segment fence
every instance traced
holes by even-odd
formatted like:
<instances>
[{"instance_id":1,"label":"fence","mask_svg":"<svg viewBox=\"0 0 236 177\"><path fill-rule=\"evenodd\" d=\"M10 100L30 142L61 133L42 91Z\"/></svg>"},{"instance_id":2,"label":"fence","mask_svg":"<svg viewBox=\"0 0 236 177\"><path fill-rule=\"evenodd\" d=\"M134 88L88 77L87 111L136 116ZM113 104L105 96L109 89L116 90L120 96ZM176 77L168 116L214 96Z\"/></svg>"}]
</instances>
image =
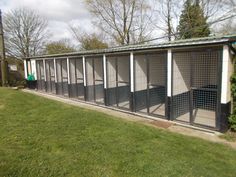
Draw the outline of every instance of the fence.
<instances>
[{"instance_id":1,"label":"fence","mask_svg":"<svg viewBox=\"0 0 236 177\"><path fill-rule=\"evenodd\" d=\"M142 45L135 48L124 47L99 51L93 51L85 53L79 53L72 55L62 55L31 58L36 61L36 65L38 90L44 91L80 100L86 101L135 112L141 114L184 123L196 126L218 130L224 130L227 126L227 116L230 112L231 99L230 94L230 76L233 71L232 54L227 40L227 44L220 39L216 44L217 40L208 41L207 45L200 39L198 44L179 43L165 45L144 47Z\"/></svg>"}]
</instances>

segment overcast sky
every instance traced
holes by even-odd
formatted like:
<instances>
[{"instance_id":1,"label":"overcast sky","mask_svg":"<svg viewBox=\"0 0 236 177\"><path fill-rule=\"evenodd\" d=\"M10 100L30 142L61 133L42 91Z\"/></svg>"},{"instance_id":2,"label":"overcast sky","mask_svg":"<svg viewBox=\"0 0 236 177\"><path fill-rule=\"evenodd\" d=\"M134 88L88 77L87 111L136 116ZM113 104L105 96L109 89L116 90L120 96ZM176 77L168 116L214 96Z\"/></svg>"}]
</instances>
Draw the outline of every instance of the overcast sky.
<instances>
[{"instance_id":1,"label":"overcast sky","mask_svg":"<svg viewBox=\"0 0 236 177\"><path fill-rule=\"evenodd\" d=\"M85 7L83 0L0 0L0 7L3 13L5 13L13 9L21 7L26 7L36 11L42 16L48 19L50 32L52 35L52 40L59 40L63 38L72 38L68 24L77 25L83 26L83 30L90 31L92 30L91 17L89 13Z\"/></svg>"}]
</instances>

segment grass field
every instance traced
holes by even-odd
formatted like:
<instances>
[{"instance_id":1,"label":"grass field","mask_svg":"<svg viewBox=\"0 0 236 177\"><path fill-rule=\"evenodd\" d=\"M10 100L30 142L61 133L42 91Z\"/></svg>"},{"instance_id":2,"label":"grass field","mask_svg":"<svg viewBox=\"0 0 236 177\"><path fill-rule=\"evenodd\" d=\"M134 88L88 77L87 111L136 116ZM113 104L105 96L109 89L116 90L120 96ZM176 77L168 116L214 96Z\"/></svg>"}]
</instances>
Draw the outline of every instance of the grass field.
<instances>
[{"instance_id":1,"label":"grass field","mask_svg":"<svg viewBox=\"0 0 236 177\"><path fill-rule=\"evenodd\" d=\"M216 176L235 176L236 172L236 151L224 145L211 143L203 140L176 134L163 130L146 126L138 123L130 122L112 117L99 112L91 111L49 100L26 93L0 88L0 176L34 177L39 176L45 177L52 176L56 177L65 176L106 177L128 177L175 176L207 176L211 177Z\"/></svg>"}]
</instances>

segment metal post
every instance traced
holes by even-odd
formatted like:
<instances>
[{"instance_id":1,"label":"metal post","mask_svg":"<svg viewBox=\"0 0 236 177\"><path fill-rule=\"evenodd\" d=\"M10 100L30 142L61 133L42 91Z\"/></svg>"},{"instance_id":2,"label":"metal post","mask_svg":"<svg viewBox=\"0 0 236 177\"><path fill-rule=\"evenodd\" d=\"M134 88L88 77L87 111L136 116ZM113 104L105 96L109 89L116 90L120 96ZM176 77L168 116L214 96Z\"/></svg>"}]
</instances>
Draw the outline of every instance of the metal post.
<instances>
[{"instance_id":1,"label":"metal post","mask_svg":"<svg viewBox=\"0 0 236 177\"><path fill-rule=\"evenodd\" d=\"M57 83L57 72L56 59L55 58L53 59L54 63L54 73L55 83Z\"/></svg>"},{"instance_id":2,"label":"metal post","mask_svg":"<svg viewBox=\"0 0 236 177\"><path fill-rule=\"evenodd\" d=\"M108 98L107 93L107 61L105 53L103 56L103 73L104 87L104 103L107 107L108 105L108 100L107 96Z\"/></svg>"},{"instance_id":3,"label":"metal post","mask_svg":"<svg viewBox=\"0 0 236 177\"><path fill-rule=\"evenodd\" d=\"M84 100L87 101L87 93L86 88L87 84L86 71L86 61L84 56L82 57L83 65L83 77L84 81L83 79L84 87Z\"/></svg>"},{"instance_id":4,"label":"metal post","mask_svg":"<svg viewBox=\"0 0 236 177\"><path fill-rule=\"evenodd\" d=\"M167 52L167 108L166 106L167 111L166 115L169 120L173 119L172 118L172 105L171 107L172 103L172 69L173 65L172 56L172 51L170 48Z\"/></svg>"},{"instance_id":5,"label":"metal post","mask_svg":"<svg viewBox=\"0 0 236 177\"><path fill-rule=\"evenodd\" d=\"M46 80L47 82L46 77L46 68L45 59L43 59L43 64L44 74L45 88L44 87L45 91L47 91L47 87Z\"/></svg>"},{"instance_id":6,"label":"metal post","mask_svg":"<svg viewBox=\"0 0 236 177\"><path fill-rule=\"evenodd\" d=\"M107 64L106 61L106 55L103 55L103 66L104 80L104 89L107 89L107 72L106 67L107 69L106 64Z\"/></svg>"},{"instance_id":7,"label":"metal post","mask_svg":"<svg viewBox=\"0 0 236 177\"><path fill-rule=\"evenodd\" d=\"M3 32L2 20L1 9L0 12L0 44L1 60L1 66L2 82L2 86L6 86L7 82L7 70L6 66L5 53L4 37Z\"/></svg>"},{"instance_id":8,"label":"metal post","mask_svg":"<svg viewBox=\"0 0 236 177\"><path fill-rule=\"evenodd\" d=\"M130 101L130 110L133 111L134 111L134 55L132 51L130 54L130 90L131 94Z\"/></svg>"}]
</instances>

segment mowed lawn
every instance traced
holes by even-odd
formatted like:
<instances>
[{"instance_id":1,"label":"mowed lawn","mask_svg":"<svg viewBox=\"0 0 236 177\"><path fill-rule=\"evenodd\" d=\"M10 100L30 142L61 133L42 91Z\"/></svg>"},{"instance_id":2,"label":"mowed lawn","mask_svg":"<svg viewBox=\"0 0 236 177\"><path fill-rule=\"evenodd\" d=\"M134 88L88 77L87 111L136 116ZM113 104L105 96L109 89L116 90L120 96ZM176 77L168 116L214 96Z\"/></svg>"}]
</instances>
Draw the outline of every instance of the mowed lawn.
<instances>
[{"instance_id":1,"label":"mowed lawn","mask_svg":"<svg viewBox=\"0 0 236 177\"><path fill-rule=\"evenodd\" d=\"M58 177L62 176L107 177L122 177L181 176L207 176L211 177L216 176L236 176L236 151L224 145L211 143L203 140L171 133L167 131L154 128L137 123L130 122L97 112L83 109L53 101L26 93L3 88L0 88L0 176L34 177L39 176L45 177L52 176Z\"/></svg>"}]
</instances>

